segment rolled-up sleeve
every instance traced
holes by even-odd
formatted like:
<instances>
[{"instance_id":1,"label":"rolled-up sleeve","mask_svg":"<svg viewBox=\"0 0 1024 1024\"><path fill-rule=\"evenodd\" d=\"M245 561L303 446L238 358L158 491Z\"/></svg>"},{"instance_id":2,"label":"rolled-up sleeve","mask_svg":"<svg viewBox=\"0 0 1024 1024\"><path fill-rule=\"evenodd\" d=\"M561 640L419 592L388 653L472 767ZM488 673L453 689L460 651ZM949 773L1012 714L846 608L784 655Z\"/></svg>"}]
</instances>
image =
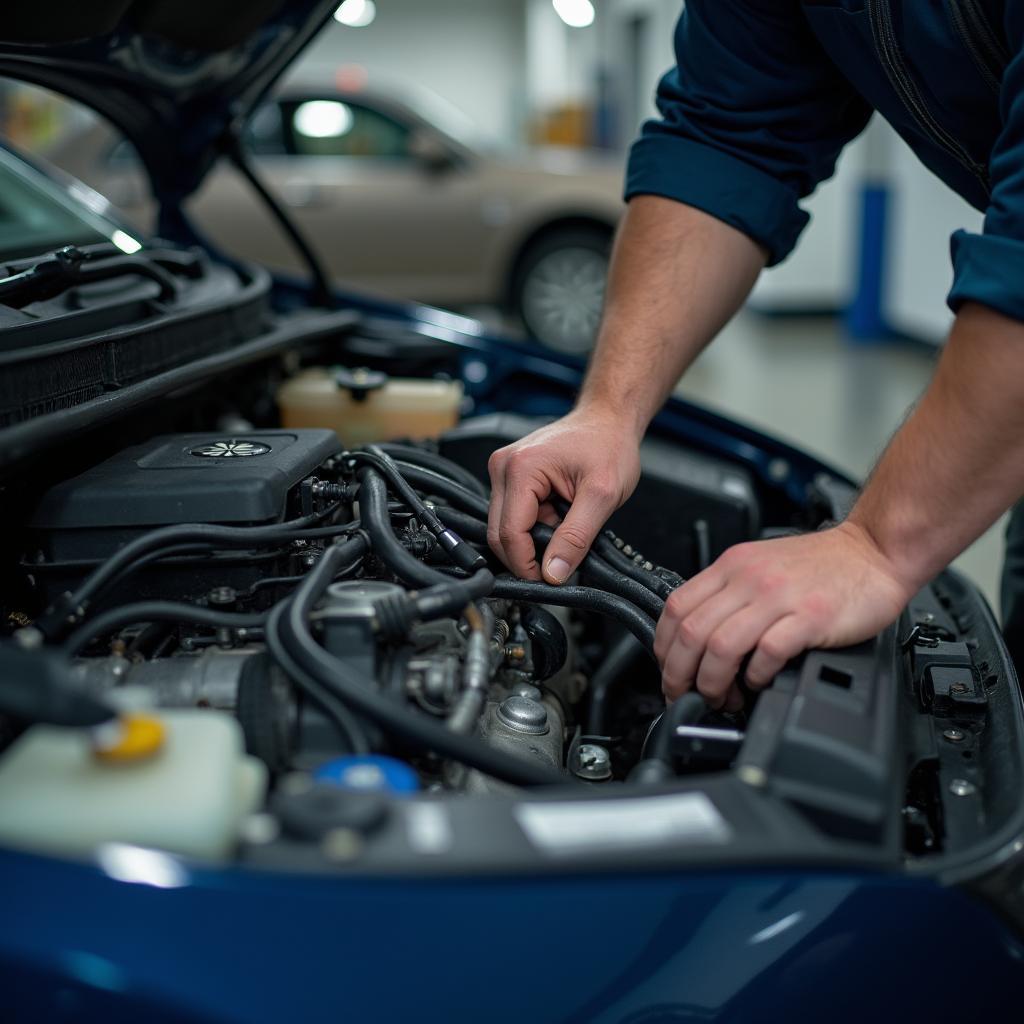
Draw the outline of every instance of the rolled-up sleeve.
<instances>
[{"instance_id":1,"label":"rolled-up sleeve","mask_svg":"<svg viewBox=\"0 0 1024 1024\"><path fill-rule=\"evenodd\" d=\"M809 217L798 204L832 173L840 150L865 127L872 111L831 62L806 23L797 0L688 0L675 32L676 66L660 82L656 96L660 118L647 122L631 150L626 176L625 199L642 194L661 195L700 209L748 234L768 250L770 266L787 257Z\"/></svg>"},{"instance_id":2,"label":"rolled-up sleeve","mask_svg":"<svg viewBox=\"0 0 1024 1024\"><path fill-rule=\"evenodd\" d=\"M977 301L1014 319L1024 321L1024 15L1021 4L1014 4L1015 18L1007 17L1015 55L1004 72L1000 98L1002 128L990 158L991 197L981 233L958 231L952 237L951 244L954 278L948 301L955 313L966 301Z\"/></svg>"}]
</instances>

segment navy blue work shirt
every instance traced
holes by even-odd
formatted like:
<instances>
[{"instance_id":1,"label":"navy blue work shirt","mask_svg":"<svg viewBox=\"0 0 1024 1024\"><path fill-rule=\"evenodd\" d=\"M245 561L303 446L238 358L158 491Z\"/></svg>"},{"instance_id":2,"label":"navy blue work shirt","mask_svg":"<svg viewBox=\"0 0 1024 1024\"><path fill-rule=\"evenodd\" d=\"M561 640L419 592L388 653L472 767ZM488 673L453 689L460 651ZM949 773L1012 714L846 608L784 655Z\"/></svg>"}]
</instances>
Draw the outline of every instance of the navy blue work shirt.
<instances>
[{"instance_id":1,"label":"navy blue work shirt","mask_svg":"<svg viewBox=\"0 0 1024 1024\"><path fill-rule=\"evenodd\" d=\"M625 195L658 194L697 207L748 234L768 250L770 266L787 257L808 219L798 202L832 173L840 149L864 129L874 109L879 111L932 171L985 216L983 233L956 232L951 240L955 279L948 301L954 310L970 299L1024 321L1024 0L688 0L674 36L677 66L661 80L656 98L661 117L646 124L630 152Z\"/></svg>"}]
</instances>

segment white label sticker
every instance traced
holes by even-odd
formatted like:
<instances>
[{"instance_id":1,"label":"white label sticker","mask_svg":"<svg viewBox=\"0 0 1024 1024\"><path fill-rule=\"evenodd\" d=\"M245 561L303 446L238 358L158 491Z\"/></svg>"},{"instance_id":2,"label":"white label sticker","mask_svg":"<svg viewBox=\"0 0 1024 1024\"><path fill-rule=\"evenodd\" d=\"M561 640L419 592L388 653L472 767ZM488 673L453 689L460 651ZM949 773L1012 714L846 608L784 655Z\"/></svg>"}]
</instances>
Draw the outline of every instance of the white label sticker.
<instances>
[{"instance_id":1,"label":"white label sticker","mask_svg":"<svg viewBox=\"0 0 1024 1024\"><path fill-rule=\"evenodd\" d=\"M421 854L436 855L447 853L453 844L453 834L447 810L438 802L414 801L404 805L408 841L414 851Z\"/></svg>"},{"instance_id":2,"label":"white label sticker","mask_svg":"<svg viewBox=\"0 0 1024 1024\"><path fill-rule=\"evenodd\" d=\"M518 823L531 842L538 848L554 854L568 854L667 845L683 842L701 842L722 843L729 839L731 830L711 800L704 793L687 793L613 800L519 804L514 811Z\"/></svg>"}]
</instances>

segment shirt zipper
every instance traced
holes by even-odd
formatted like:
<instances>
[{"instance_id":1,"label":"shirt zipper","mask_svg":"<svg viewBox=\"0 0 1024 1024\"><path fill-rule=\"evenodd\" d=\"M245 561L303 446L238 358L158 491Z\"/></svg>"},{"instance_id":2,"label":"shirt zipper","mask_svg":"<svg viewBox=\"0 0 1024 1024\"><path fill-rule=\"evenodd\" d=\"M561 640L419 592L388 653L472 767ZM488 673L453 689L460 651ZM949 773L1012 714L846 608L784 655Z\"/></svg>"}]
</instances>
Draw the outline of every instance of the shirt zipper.
<instances>
[{"instance_id":1,"label":"shirt zipper","mask_svg":"<svg viewBox=\"0 0 1024 1024\"><path fill-rule=\"evenodd\" d=\"M986 54L995 77L1001 81L1003 73L1011 58L1011 54L997 32L993 30L987 18L983 7L979 0L959 0L972 24L975 37Z\"/></svg>"},{"instance_id":2,"label":"shirt zipper","mask_svg":"<svg viewBox=\"0 0 1024 1024\"><path fill-rule=\"evenodd\" d=\"M928 108L909 73L893 29L890 0L867 0L867 9L876 50L890 83L913 118L924 133L974 175L984 188L986 195L990 194L990 181L987 168L973 159L959 141L940 124Z\"/></svg>"},{"instance_id":3,"label":"shirt zipper","mask_svg":"<svg viewBox=\"0 0 1024 1024\"><path fill-rule=\"evenodd\" d=\"M961 40L980 74L992 92L999 95L1001 71L994 61L992 52L986 45L977 28L977 24L968 12L970 8L970 0L947 0L950 18Z\"/></svg>"}]
</instances>

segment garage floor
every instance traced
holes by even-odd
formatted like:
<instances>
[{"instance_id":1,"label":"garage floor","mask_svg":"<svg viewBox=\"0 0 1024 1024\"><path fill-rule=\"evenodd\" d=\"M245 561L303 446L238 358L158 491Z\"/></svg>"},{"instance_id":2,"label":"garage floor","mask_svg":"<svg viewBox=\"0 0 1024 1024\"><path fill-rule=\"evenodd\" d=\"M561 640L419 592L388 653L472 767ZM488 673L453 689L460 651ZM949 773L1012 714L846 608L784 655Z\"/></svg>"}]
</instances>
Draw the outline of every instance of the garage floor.
<instances>
[{"instance_id":1,"label":"garage floor","mask_svg":"<svg viewBox=\"0 0 1024 1024\"><path fill-rule=\"evenodd\" d=\"M679 394L787 440L815 454L859 479L866 475L890 436L926 385L933 369L935 354L925 347L886 344L850 345L832 319L780 319L745 313L736 319L694 365L677 390ZM1002 522L977 541L956 564L980 585L994 608L998 609L998 580L1002 554Z\"/></svg>"}]
</instances>

